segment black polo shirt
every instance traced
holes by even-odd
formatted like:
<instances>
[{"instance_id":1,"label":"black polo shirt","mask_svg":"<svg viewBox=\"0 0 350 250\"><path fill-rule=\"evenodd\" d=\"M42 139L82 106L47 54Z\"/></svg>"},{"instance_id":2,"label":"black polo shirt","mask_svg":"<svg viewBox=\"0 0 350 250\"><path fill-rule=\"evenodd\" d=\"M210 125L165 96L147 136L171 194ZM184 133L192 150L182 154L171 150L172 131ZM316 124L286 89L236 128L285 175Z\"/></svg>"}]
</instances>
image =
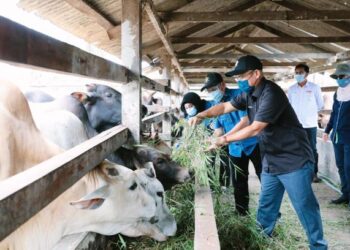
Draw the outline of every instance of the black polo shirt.
<instances>
[{"instance_id":1,"label":"black polo shirt","mask_svg":"<svg viewBox=\"0 0 350 250\"><path fill-rule=\"evenodd\" d=\"M242 94L231 100L231 104L236 108L240 110L247 110L248 116L250 123L257 121L268 123L267 127L258 135L260 149L263 161L263 170L268 173L275 174L279 174L288 173L303 167L306 162L314 162L312 151L305 131L299 122L297 117L284 92L277 84L263 78L259 84L255 87L254 91L248 94Z\"/></svg>"}]
</instances>

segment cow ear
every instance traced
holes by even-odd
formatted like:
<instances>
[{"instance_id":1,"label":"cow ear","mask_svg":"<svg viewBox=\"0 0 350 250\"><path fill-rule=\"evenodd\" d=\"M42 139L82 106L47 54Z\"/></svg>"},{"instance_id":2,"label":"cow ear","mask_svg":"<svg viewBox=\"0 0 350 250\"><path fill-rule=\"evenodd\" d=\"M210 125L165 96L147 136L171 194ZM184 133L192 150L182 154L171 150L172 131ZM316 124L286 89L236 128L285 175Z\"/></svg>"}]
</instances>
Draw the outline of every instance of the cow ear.
<instances>
[{"instance_id":1,"label":"cow ear","mask_svg":"<svg viewBox=\"0 0 350 250\"><path fill-rule=\"evenodd\" d=\"M156 175L153 163L151 162L146 162L144 165L144 169L146 170L144 170L146 175L151 178L156 178Z\"/></svg>"},{"instance_id":2,"label":"cow ear","mask_svg":"<svg viewBox=\"0 0 350 250\"><path fill-rule=\"evenodd\" d=\"M75 92L71 93L71 95L72 96L80 102L84 104L88 102L89 102L90 98L91 97L87 94L83 92Z\"/></svg>"},{"instance_id":3,"label":"cow ear","mask_svg":"<svg viewBox=\"0 0 350 250\"><path fill-rule=\"evenodd\" d=\"M88 92L95 92L97 87L97 85L93 83L90 83L85 85Z\"/></svg>"},{"instance_id":4,"label":"cow ear","mask_svg":"<svg viewBox=\"0 0 350 250\"><path fill-rule=\"evenodd\" d=\"M70 202L70 206L71 205L79 209L96 209L100 207L108 196L109 195L109 191L108 184L97 189L91 193L85 196L79 200L77 201Z\"/></svg>"},{"instance_id":5,"label":"cow ear","mask_svg":"<svg viewBox=\"0 0 350 250\"><path fill-rule=\"evenodd\" d=\"M126 168L122 166L106 160L105 160L101 163L101 167L102 171L106 177L107 176L110 179L118 179L122 178L123 173L127 171L127 169Z\"/></svg>"}]
</instances>

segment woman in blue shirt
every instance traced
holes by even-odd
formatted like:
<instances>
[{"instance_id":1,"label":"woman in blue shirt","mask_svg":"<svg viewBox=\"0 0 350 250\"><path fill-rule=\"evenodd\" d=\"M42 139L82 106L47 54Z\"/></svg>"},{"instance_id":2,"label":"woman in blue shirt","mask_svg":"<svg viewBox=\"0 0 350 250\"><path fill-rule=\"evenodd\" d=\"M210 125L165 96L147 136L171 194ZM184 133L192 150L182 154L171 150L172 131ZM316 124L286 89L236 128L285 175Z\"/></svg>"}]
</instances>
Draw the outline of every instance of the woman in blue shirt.
<instances>
[{"instance_id":1,"label":"woman in blue shirt","mask_svg":"<svg viewBox=\"0 0 350 250\"><path fill-rule=\"evenodd\" d=\"M349 204L350 198L350 63L341 63L343 64L338 64L335 73L330 76L336 80L339 86L334 96L334 100L330 119L323 136L324 141L327 141L329 133L332 132L330 137L332 141L334 149L336 162L341 182L341 187L342 195L337 199L330 201L334 204Z\"/></svg>"}]
</instances>

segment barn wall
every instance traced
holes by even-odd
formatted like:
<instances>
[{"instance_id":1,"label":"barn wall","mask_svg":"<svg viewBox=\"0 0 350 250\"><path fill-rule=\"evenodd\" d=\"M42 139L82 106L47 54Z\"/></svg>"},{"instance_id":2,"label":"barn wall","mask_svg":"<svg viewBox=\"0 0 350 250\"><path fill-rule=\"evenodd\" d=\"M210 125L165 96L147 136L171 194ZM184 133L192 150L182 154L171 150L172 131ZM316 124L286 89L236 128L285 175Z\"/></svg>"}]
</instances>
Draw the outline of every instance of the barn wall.
<instances>
[{"instance_id":1,"label":"barn wall","mask_svg":"<svg viewBox=\"0 0 350 250\"><path fill-rule=\"evenodd\" d=\"M337 185L340 185L340 181L339 177L338 170L335 163L335 159L332 142L327 141L329 142L323 142L321 138L317 138L317 146L319 157L319 164L318 162L319 169L319 173L323 176L327 177L331 182Z\"/></svg>"}]
</instances>

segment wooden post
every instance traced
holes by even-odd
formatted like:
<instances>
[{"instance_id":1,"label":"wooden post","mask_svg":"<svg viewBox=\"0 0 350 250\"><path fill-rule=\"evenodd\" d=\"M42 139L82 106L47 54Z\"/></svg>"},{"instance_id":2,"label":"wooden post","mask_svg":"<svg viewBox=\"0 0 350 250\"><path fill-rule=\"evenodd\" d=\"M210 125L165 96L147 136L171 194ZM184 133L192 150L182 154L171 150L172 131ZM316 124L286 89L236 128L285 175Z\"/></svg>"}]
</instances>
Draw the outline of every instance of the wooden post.
<instances>
[{"instance_id":1,"label":"wooden post","mask_svg":"<svg viewBox=\"0 0 350 250\"><path fill-rule=\"evenodd\" d=\"M122 60L125 66L131 70L136 76L135 78L124 86L122 92L122 116L123 124L128 127L136 143L140 143L141 115L141 87L140 83L141 65L141 22L142 18L141 11L141 4L140 0L122 0L122 13L121 36L121 43L122 51L121 49Z\"/></svg>"},{"instance_id":2,"label":"wooden post","mask_svg":"<svg viewBox=\"0 0 350 250\"><path fill-rule=\"evenodd\" d=\"M201 187L196 185L195 202L195 229L194 246L194 250L210 249L211 250L220 250L220 243L216 224L215 217L213 202L210 188L205 187Z\"/></svg>"},{"instance_id":3,"label":"wooden post","mask_svg":"<svg viewBox=\"0 0 350 250\"><path fill-rule=\"evenodd\" d=\"M163 137L168 145L169 143L170 145L171 135L171 115L172 114L168 113L162 123L162 129ZM164 75L164 76L167 81L169 89L171 86L171 57L169 56L163 56L164 70L165 70ZM163 106L171 108L171 105L170 90L169 93L164 93Z\"/></svg>"}]
</instances>

